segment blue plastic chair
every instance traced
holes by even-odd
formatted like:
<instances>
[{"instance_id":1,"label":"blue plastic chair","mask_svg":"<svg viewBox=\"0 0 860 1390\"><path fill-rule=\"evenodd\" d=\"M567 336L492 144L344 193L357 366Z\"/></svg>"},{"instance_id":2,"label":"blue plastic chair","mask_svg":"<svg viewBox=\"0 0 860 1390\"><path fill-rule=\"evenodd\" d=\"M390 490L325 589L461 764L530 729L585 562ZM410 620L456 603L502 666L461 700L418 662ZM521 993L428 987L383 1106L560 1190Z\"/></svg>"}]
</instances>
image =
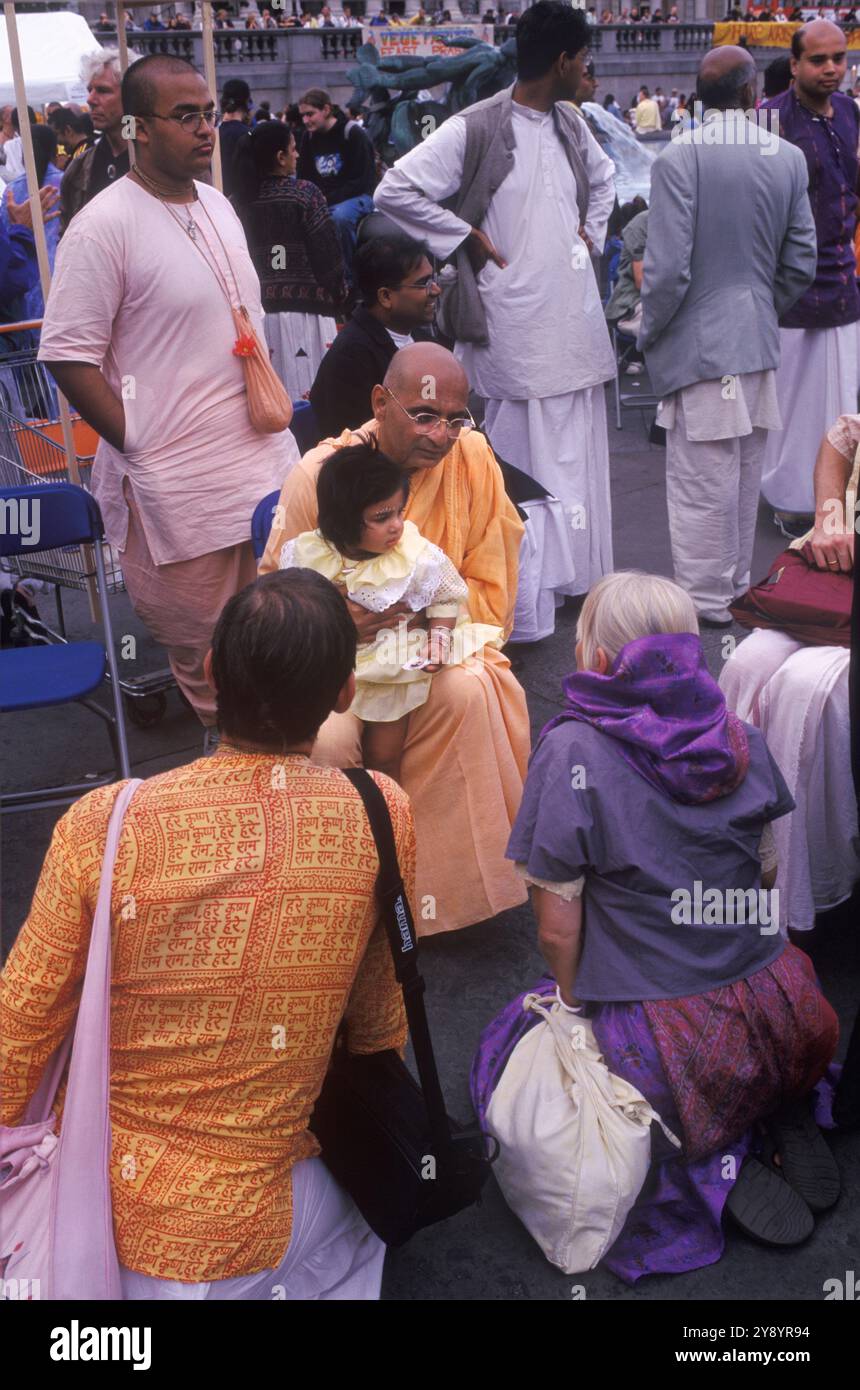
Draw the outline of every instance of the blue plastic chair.
<instances>
[{"instance_id":1,"label":"blue plastic chair","mask_svg":"<svg viewBox=\"0 0 860 1390\"><path fill-rule=\"evenodd\" d=\"M290 426L302 456L319 443L319 430L314 412L310 402L306 400L293 402L293 418ZM251 531L251 540L255 557L259 562L264 552L272 525L274 512L280 496L279 491L274 491L262 499L257 505L252 516Z\"/></svg>"},{"instance_id":2,"label":"blue plastic chair","mask_svg":"<svg viewBox=\"0 0 860 1390\"><path fill-rule=\"evenodd\" d=\"M273 521L274 512L278 504L280 495L279 490L275 490L262 499L256 506L252 517L251 530L251 539L254 555L257 561L261 559L267 544Z\"/></svg>"},{"instance_id":3,"label":"blue plastic chair","mask_svg":"<svg viewBox=\"0 0 860 1390\"><path fill-rule=\"evenodd\" d=\"M104 535L102 519L97 503L83 488L66 483L0 489L0 557L10 557L81 544L91 544L105 643L89 641L4 650L0 655L0 712L11 713L74 702L83 703L106 722L116 763L116 777L126 779L131 776L116 655L114 649L102 544ZM65 805L96 785L115 780L111 775L100 780L5 795L0 800L3 811ZM114 710L113 714L88 698L106 676L109 672Z\"/></svg>"},{"instance_id":4,"label":"blue plastic chair","mask_svg":"<svg viewBox=\"0 0 860 1390\"><path fill-rule=\"evenodd\" d=\"M293 416L290 428L295 438L302 456L320 442L320 436L319 427L310 401L303 400L293 403Z\"/></svg>"}]
</instances>

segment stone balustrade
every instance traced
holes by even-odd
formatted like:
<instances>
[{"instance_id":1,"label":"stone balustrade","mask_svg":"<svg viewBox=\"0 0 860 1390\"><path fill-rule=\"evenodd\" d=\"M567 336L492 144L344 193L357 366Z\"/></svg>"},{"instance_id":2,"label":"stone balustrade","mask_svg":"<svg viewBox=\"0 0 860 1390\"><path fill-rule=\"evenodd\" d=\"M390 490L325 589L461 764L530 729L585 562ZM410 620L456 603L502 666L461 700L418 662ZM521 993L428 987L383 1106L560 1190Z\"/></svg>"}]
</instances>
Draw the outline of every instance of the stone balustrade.
<instances>
[{"instance_id":1,"label":"stone balustrade","mask_svg":"<svg viewBox=\"0 0 860 1390\"><path fill-rule=\"evenodd\" d=\"M215 30L214 37L216 66L229 66L247 63L288 63L302 54L313 52L323 61L351 62L362 41L362 29ZM590 47L595 56L622 54L637 59L643 55L703 52L710 47L713 24L695 24L640 26L595 26L590 33ZM164 52L184 57L202 67L202 35L200 31L135 31L128 36L130 44L141 53ZM511 27L499 24L494 31L496 44L513 36ZM99 35L104 43L111 43L113 35Z\"/></svg>"},{"instance_id":2,"label":"stone balustrade","mask_svg":"<svg viewBox=\"0 0 860 1390\"><path fill-rule=\"evenodd\" d=\"M269 99L279 106L294 100L310 86L324 87L340 100L351 90L346 74L364 37L361 28L346 29L218 30L213 34L218 85L231 75L246 77L256 100ZM641 82L689 92L693 87L697 65L712 43L713 23L704 22L673 25L600 25L592 28L589 36L602 94L620 86L624 95ZM128 35L131 45L141 53L165 52L186 58L203 70L202 32L198 31L134 32ZM780 50L758 48L749 50L761 69ZM512 36L511 28L500 24L494 29L497 44ZM106 45L114 43L113 35L98 35Z\"/></svg>"},{"instance_id":3,"label":"stone balustrade","mask_svg":"<svg viewBox=\"0 0 860 1390\"><path fill-rule=\"evenodd\" d=\"M668 55L693 52L702 53L710 47L713 30L713 23L691 23L674 25L599 25L592 28L590 35L590 47L594 57L612 54L630 55L636 60L645 55Z\"/></svg>"}]
</instances>

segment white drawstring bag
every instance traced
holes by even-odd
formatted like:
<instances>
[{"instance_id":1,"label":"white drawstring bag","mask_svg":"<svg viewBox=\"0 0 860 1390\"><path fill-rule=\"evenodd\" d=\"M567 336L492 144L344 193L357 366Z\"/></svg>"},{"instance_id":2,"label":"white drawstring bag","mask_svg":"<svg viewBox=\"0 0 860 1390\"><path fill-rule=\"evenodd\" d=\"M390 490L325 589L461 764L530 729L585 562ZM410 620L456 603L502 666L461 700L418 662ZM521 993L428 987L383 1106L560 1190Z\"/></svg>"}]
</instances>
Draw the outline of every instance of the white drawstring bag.
<instances>
[{"instance_id":1,"label":"white drawstring bag","mask_svg":"<svg viewBox=\"0 0 860 1390\"><path fill-rule=\"evenodd\" d=\"M528 994L522 1006L543 1018L515 1046L486 1111L486 1128L499 1141L500 1153L492 1170L508 1204L524 1224L550 1261L569 1275L594 1268L615 1241L645 1181L651 1158L650 1124L657 1121L676 1148L681 1146L643 1096L625 1080L610 1073L599 1051L590 1022L565 1011L554 999Z\"/></svg>"}]
</instances>

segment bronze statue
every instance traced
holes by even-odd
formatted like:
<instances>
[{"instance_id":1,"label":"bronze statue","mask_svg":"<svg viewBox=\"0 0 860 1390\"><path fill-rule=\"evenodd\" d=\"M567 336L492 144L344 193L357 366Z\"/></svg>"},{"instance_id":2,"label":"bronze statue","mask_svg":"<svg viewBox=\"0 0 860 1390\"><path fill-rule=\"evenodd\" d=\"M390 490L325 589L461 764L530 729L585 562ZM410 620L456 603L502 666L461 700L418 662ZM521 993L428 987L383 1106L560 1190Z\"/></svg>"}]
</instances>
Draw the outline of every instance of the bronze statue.
<instances>
[{"instance_id":1,"label":"bronze statue","mask_svg":"<svg viewBox=\"0 0 860 1390\"><path fill-rule=\"evenodd\" d=\"M441 40L446 46L466 50L446 56L429 56L422 58L397 56L381 59L374 44L364 44L357 51L358 64L346 72L355 89L350 101L366 106L365 129L383 160L387 163L406 153L435 130L447 117L512 84L516 75L516 45L513 36L497 47L474 38L459 36ZM450 84L444 100L418 100L416 93L445 83Z\"/></svg>"}]
</instances>

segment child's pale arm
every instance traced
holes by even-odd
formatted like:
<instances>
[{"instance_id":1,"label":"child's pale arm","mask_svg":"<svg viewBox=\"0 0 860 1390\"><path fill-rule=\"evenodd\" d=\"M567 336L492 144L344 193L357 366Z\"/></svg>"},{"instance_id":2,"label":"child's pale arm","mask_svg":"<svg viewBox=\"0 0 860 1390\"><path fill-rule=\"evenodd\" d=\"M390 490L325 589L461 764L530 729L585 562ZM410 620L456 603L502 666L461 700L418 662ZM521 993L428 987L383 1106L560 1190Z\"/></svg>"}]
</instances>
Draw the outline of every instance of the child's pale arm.
<instances>
[{"instance_id":1,"label":"child's pale arm","mask_svg":"<svg viewBox=\"0 0 860 1390\"><path fill-rule=\"evenodd\" d=\"M451 635L456 624L459 605L455 604L434 604L427 609L428 625L427 647L430 663L424 669L432 674L449 660L451 648Z\"/></svg>"}]
</instances>

